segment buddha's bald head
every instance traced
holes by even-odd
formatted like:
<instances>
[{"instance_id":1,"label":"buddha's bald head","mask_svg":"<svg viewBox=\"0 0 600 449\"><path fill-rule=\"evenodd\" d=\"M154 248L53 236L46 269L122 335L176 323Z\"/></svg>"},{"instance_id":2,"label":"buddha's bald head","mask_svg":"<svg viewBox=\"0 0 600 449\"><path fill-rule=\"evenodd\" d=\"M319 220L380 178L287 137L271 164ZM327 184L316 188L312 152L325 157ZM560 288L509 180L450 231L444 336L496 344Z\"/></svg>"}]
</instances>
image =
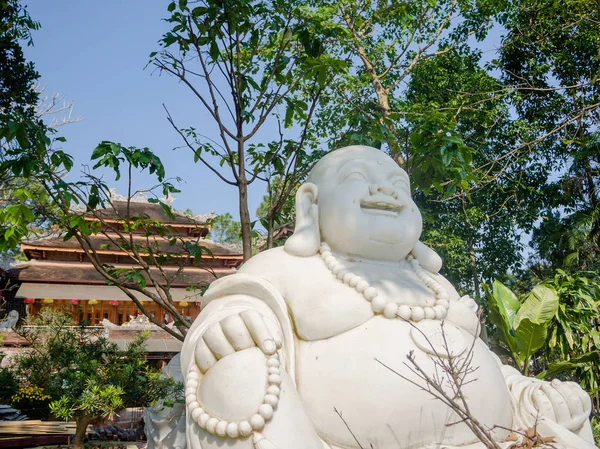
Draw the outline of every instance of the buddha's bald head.
<instances>
[{"instance_id":1,"label":"buddha's bald head","mask_svg":"<svg viewBox=\"0 0 600 449\"><path fill-rule=\"evenodd\" d=\"M408 175L388 155L374 148L363 146L351 146L330 152L317 163L309 175L308 182L300 188L297 198L297 237L288 247L293 251L294 242L315 241L325 241L335 250L364 257L384 259L402 259L411 251L420 236L422 225L421 216L411 197ZM309 217L314 226L301 226L304 217ZM313 228L316 234L299 230ZM297 246L302 248L303 243Z\"/></svg>"},{"instance_id":2,"label":"buddha's bald head","mask_svg":"<svg viewBox=\"0 0 600 449\"><path fill-rule=\"evenodd\" d=\"M383 152L375 148L361 145L354 145L334 150L328 153L317 162L309 174L308 181L317 185L323 180L325 180L336 174L341 166L345 165L354 161L371 161L381 165L387 165L396 168L405 175L408 183L408 175L395 163L393 159Z\"/></svg>"}]
</instances>

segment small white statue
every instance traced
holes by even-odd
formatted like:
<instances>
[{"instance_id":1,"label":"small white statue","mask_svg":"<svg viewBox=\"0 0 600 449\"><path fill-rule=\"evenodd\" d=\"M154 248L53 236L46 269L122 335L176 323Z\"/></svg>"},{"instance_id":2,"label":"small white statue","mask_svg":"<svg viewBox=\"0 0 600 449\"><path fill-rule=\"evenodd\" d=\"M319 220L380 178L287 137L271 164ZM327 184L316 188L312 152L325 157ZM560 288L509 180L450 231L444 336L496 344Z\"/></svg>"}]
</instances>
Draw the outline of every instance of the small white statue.
<instances>
[{"instance_id":1,"label":"small white statue","mask_svg":"<svg viewBox=\"0 0 600 449\"><path fill-rule=\"evenodd\" d=\"M524 377L501 362L477 336L479 324L475 303L468 297L460 298L453 286L438 273L442 260L419 240L422 228L421 214L412 199L408 176L390 157L371 147L353 146L331 152L318 162L296 196L296 229L284 246L260 253L244 264L239 273L214 282L204 296L203 311L189 330L181 352L181 368L185 383L187 444L190 449L270 449L446 448L481 449L485 447L452 409L426 391L427 385L412 371L406 357L410 353L426 374L437 375L440 357L470 357L471 379L461 388L471 414L492 432L503 448L513 443L504 442L510 429L523 431L535 426L542 436L554 436L556 448L595 449L588 419L592 402L578 385L567 382L546 382Z\"/></svg>"},{"instance_id":2,"label":"small white statue","mask_svg":"<svg viewBox=\"0 0 600 449\"><path fill-rule=\"evenodd\" d=\"M9 330L13 329L16 325L19 319L19 312L16 310L11 310L3 321L0 322L0 330Z\"/></svg>"}]
</instances>

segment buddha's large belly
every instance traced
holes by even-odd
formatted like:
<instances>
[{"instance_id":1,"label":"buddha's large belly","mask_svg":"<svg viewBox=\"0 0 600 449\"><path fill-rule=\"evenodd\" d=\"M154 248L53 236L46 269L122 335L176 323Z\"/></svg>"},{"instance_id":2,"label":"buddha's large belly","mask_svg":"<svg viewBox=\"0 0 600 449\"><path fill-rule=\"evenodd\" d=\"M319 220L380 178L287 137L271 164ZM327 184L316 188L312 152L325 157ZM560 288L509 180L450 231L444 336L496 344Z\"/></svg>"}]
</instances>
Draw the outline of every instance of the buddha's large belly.
<instances>
[{"instance_id":1,"label":"buddha's large belly","mask_svg":"<svg viewBox=\"0 0 600 449\"><path fill-rule=\"evenodd\" d=\"M415 343L409 323L377 316L359 327L330 339L311 342L298 342L297 365L298 390L321 437L332 445L347 448L358 448L351 431L363 447L371 447L378 449L417 448L429 443L443 443L459 445L477 441L471 431L463 424L449 425L459 420L456 414L420 386L426 387L426 382L414 373L406 356L413 350L416 363L433 377L448 379L448 375L433 362L437 359L426 340ZM488 349L482 341L476 340L469 369L475 371L468 375L462 390L472 414L481 422L491 428L495 425L510 428L512 422L509 394L500 370ZM445 330L457 351L466 348L462 356L468 355L473 339L472 335L445 322ZM431 341L439 344L439 336L432 335Z\"/></svg>"}]
</instances>

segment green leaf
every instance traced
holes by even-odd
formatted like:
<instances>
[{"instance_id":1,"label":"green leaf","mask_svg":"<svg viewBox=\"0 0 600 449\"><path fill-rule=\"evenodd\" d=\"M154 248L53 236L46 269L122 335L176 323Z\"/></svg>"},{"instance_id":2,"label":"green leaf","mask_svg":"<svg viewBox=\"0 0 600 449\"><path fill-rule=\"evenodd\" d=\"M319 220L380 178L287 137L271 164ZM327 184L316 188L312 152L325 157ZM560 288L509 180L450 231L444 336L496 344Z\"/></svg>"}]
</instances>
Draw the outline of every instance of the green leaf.
<instances>
[{"instance_id":1,"label":"green leaf","mask_svg":"<svg viewBox=\"0 0 600 449\"><path fill-rule=\"evenodd\" d=\"M523 318L520 323L515 332L517 347L520 352L526 357L529 357L544 345L546 341L548 326L548 322L536 323L529 320L529 318Z\"/></svg>"},{"instance_id":2,"label":"green leaf","mask_svg":"<svg viewBox=\"0 0 600 449\"><path fill-rule=\"evenodd\" d=\"M559 301L556 291L552 288L542 285L538 285L528 294L524 302L520 308L515 318L514 327L517 328L523 319L528 319L533 323L540 324L548 322L553 319L558 309Z\"/></svg>"},{"instance_id":3,"label":"green leaf","mask_svg":"<svg viewBox=\"0 0 600 449\"><path fill-rule=\"evenodd\" d=\"M566 371L571 371L579 368L591 362L598 362L600 359L600 351L592 351L587 353L586 353L567 361L561 361L549 364L548 369L537 375L538 378L555 377L556 375Z\"/></svg>"},{"instance_id":4,"label":"green leaf","mask_svg":"<svg viewBox=\"0 0 600 449\"><path fill-rule=\"evenodd\" d=\"M220 52L216 41L213 40L210 44L209 54L214 61L218 60Z\"/></svg>"},{"instance_id":5,"label":"green leaf","mask_svg":"<svg viewBox=\"0 0 600 449\"><path fill-rule=\"evenodd\" d=\"M490 310L490 321L500 329L505 342L513 352L516 348L516 342L514 336L515 333L513 323L520 305L518 299L514 293L499 281L495 280L491 292L489 291L489 287L485 286Z\"/></svg>"}]
</instances>

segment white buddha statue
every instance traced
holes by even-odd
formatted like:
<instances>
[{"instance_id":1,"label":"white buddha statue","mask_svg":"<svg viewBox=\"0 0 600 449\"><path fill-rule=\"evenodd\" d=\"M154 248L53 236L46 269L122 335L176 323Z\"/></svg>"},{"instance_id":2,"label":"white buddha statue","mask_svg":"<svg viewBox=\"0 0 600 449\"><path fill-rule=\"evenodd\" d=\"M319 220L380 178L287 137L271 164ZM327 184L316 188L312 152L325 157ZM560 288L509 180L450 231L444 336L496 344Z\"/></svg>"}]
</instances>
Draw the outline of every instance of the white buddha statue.
<instances>
[{"instance_id":1,"label":"white buddha statue","mask_svg":"<svg viewBox=\"0 0 600 449\"><path fill-rule=\"evenodd\" d=\"M296 196L296 229L284 246L260 253L244 264L237 274L215 281L204 296L203 310L189 331L181 351L181 368L185 382L187 446L191 449L233 448L238 449L327 449L486 448L448 405L433 397L406 357L411 354L416 364L432 377L445 375L439 371L440 359L468 360L469 374L461 389L469 411L503 448L513 443L505 441L510 429L523 432L534 426L543 437L554 437L554 447L572 449L595 449L589 422L591 400L576 383L554 381L550 383L524 377L512 368L503 365L478 337L479 323L476 304L468 297L460 298L453 286L438 273L442 260L419 240L422 229L421 215L411 197L408 175L391 158L374 148L355 145L331 152L318 162Z\"/></svg>"}]
</instances>

